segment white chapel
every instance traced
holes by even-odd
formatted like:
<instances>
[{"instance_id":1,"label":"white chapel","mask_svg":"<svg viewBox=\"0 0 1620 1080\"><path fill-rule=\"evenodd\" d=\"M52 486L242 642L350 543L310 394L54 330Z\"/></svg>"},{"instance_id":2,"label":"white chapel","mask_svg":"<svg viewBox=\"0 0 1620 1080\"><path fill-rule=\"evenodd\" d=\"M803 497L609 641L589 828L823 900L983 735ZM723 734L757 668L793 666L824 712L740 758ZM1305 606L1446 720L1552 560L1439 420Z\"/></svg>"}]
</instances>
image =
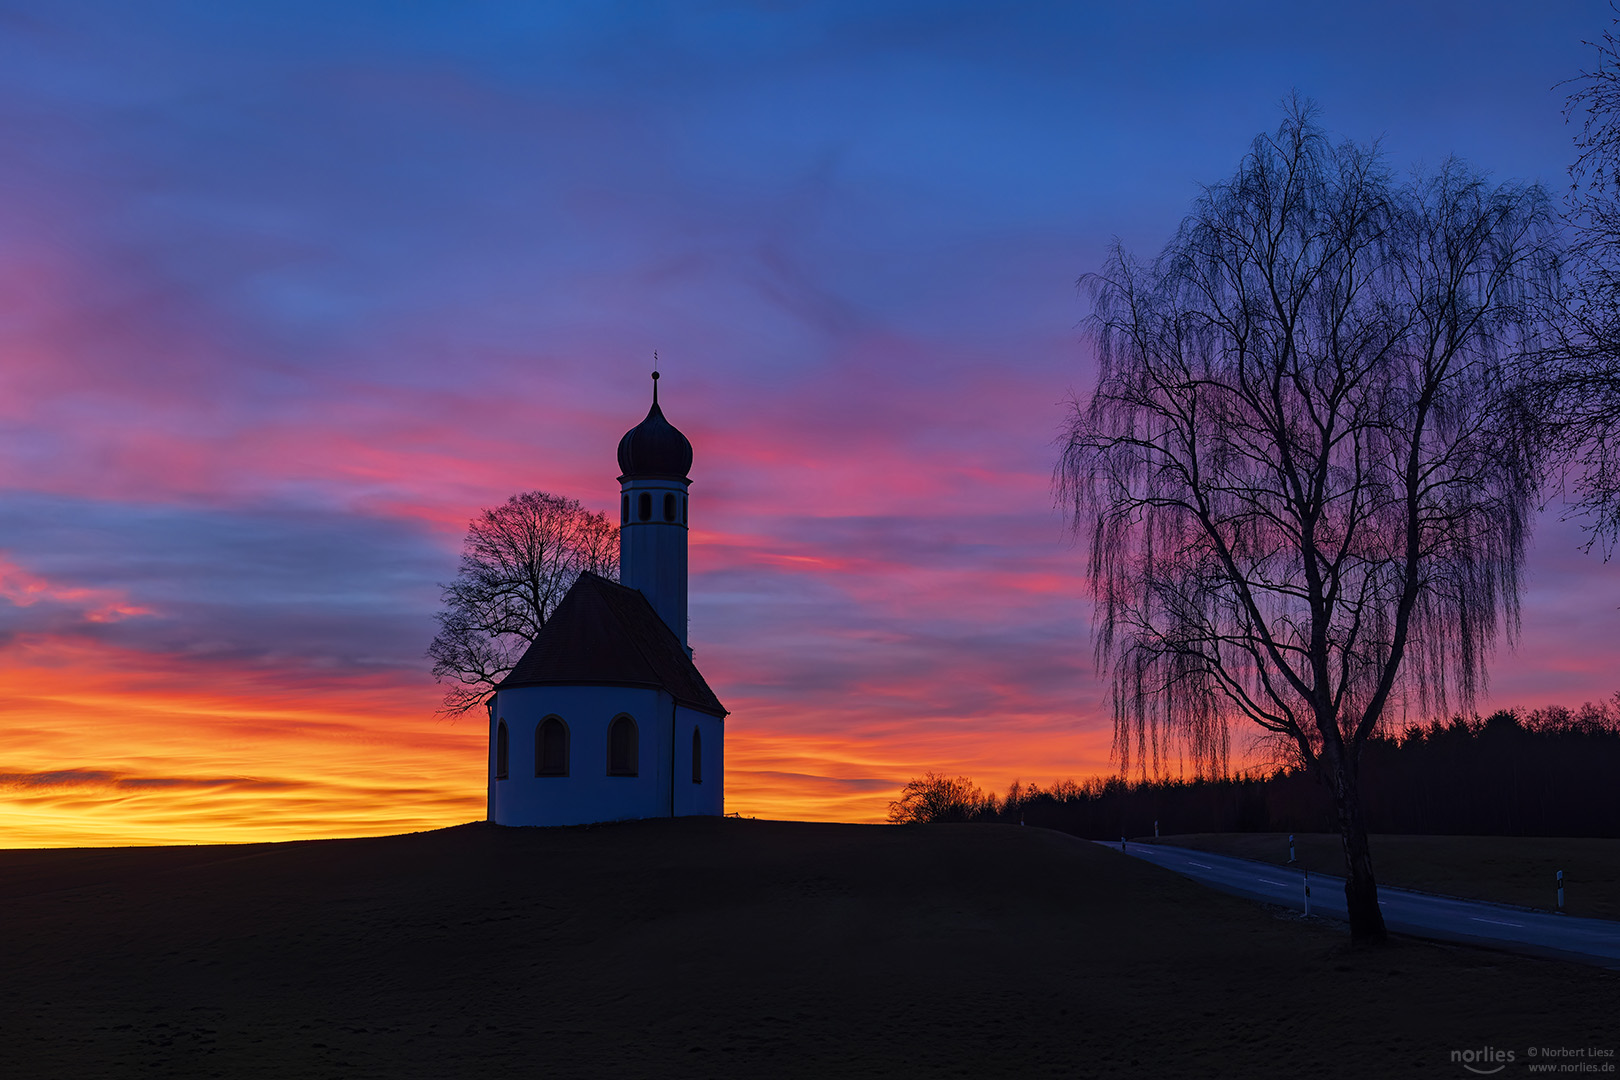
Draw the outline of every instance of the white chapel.
<instances>
[{"instance_id":1,"label":"white chapel","mask_svg":"<svg viewBox=\"0 0 1620 1080\"><path fill-rule=\"evenodd\" d=\"M490 700L488 820L501 825L570 825L641 818L723 814L724 717L728 714L696 668L687 641L689 471L693 460L691 443L662 415L654 372L653 403L645 419L622 437L619 447L621 584L583 573Z\"/></svg>"}]
</instances>

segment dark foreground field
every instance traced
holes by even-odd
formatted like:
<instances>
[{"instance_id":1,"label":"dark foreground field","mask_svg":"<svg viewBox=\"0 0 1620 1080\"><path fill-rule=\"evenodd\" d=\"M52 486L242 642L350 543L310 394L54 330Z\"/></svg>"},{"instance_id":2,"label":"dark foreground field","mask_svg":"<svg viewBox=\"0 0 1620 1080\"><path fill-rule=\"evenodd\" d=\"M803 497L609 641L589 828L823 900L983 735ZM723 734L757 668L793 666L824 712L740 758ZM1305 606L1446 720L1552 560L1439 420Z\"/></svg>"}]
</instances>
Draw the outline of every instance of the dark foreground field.
<instances>
[{"instance_id":1,"label":"dark foreground field","mask_svg":"<svg viewBox=\"0 0 1620 1080\"><path fill-rule=\"evenodd\" d=\"M1412 942L1352 954L1334 929L1282 917L1067 835L1012 826L865 827L707 819L562 830L507 830L482 824L395 838L232 847L0 852L4 958L0 978L0 1068L7 1077L195 1076L256 1077L1021 1076L1466 1077L1451 1050L1541 1047L1616 1047L1620 976L1596 969Z\"/></svg>"}]
</instances>

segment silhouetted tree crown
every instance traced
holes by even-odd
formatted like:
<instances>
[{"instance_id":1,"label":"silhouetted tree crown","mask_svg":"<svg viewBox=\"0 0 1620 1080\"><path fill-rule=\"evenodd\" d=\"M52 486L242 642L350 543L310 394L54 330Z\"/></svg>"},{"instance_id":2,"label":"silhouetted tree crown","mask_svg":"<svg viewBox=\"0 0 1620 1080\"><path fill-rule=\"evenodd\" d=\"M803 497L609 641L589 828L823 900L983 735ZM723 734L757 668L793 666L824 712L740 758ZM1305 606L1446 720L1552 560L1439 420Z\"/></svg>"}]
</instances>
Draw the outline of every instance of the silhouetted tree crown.
<instances>
[{"instance_id":1,"label":"silhouetted tree crown","mask_svg":"<svg viewBox=\"0 0 1620 1080\"><path fill-rule=\"evenodd\" d=\"M1545 345L1540 317L1556 260L1548 201L1539 186L1491 183L1453 159L1431 175L1396 181L1376 147L1331 142L1297 99L1275 135L1258 137L1231 180L1208 187L1166 248L1146 266L1115 245L1102 272L1085 276L1099 375L1089 400L1075 402L1055 475L1059 496L1089 548L1097 664L1112 673L1117 756L1142 772L1184 749L1208 773L1224 771L1232 721L1252 722L1318 769L1332 790L1346 844L1352 935L1362 940L1383 936L1357 790L1359 753L1391 706L1433 710L1472 703L1498 633L1515 631L1521 568L1543 464L1530 400L1514 394L1534 376L1529 357Z\"/></svg>"},{"instance_id":2,"label":"silhouetted tree crown","mask_svg":"<svg viewBox=\"0 0 1620 1080\"><path fill-rule=\"evenodd\" d=\"M972 820L981 814L985 804L983 793L965 777L952 778L928 771L923 778L910 780L904 787L899 799L890 803L888 817L891 823L960 822Z\"/></svg>"},{"instance_id":3,"label":"silhouetted tree crown","mask_svg":"<svg viewBox=\"0 0 1620 1080\"><path fill-rule=\"evenodd\" d=\"M604 514L586 510L578 501L536 490L512 496L504 505L482 511L469 525L457 577L441 588L444 607L436 616L440 629L427 651L436 681L448 683L443 712L458 715L483 702L518 661L582 571L617 580L619 563L619 532Z\"/></svg>"}]
</instances>

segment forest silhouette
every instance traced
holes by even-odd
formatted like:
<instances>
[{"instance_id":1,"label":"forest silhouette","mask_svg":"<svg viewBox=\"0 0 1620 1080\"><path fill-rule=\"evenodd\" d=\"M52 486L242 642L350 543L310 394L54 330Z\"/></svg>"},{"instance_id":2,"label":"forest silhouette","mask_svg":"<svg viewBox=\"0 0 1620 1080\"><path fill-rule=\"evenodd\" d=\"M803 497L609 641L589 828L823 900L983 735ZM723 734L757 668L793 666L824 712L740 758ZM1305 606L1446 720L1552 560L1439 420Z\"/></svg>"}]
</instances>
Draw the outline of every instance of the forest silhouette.
<instances>
[{"instance_id":1,"label":"forest silhouette","mask_svg":"<svg viewBox=\"0 0 1620 1080\"><path fill-rule=\"evenodd\" d=\"M1620 772L1620 693L1609 702L1572 709L1557 705L1528 711L1503 709L1484 717L1456 716L1370 739L1363 758L1362 779L1369 832L1407 834L1595 837L1620 835L1620 792L1613 780ZM891 808L890 820L1020 823L1050 828L1097 840L1146 835L1212 832L1334 832L1336 827L1330 791L1307 768L1291 767L1219 777L1064 780L1045 788L1015 781L1005 795L984 794L967 779L931 775L911 782Z\"/></svg>"}]
</instances>

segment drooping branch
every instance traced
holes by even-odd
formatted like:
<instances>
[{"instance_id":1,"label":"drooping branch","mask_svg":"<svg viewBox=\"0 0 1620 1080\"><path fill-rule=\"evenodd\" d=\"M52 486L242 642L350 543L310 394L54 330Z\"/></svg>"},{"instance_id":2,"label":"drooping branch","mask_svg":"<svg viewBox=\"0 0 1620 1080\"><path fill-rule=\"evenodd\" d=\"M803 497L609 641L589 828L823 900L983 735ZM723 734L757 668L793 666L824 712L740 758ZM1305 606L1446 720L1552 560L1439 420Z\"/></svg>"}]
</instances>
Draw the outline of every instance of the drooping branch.
<instances>
[{"instance_id":1,"label":"drooping branch","mask_svg":"<svg viewBox=\"0 0 1620 1080\"><path fill-rule=\"evenodd\" d=\"M1607 30L1599 41L1587 43L1596 51L1593 65L1576 77L1565 110L1566 120L1580 119L1575 145L1580 154L1570 169L1571 183L1566 202L1566 217L1576 237L1569 253L1569 287L1556 298L1563 335L1546 355L1543 376L1528 396L1548 403L1549 441L1575 516L1583 518L1590 536L1588 547L1599 546L1607 560L1620 538L1620 42Z\"/></svg>"}]
</instances>

